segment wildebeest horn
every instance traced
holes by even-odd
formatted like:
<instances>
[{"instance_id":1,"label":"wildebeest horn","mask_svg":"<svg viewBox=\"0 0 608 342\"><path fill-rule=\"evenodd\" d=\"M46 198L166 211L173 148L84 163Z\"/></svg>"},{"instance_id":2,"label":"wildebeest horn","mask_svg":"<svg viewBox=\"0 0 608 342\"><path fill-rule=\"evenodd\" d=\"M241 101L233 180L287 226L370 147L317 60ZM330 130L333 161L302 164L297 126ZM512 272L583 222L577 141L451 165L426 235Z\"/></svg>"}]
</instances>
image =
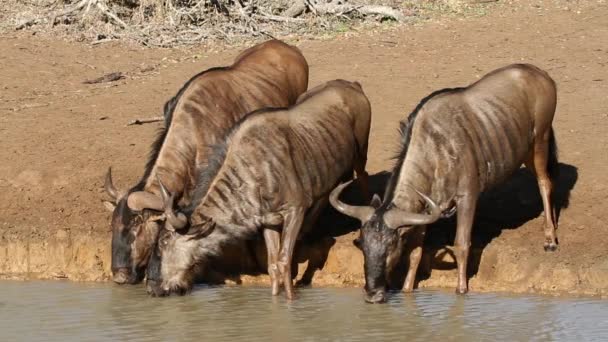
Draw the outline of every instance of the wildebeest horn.
<instances>
[{"instance_id":1,"label":"wildebeest horn","mask_svg":"<svg viewBox=\"0 0 608 342\"><path fill-rule=\"evenodd\" d=\"M113 182L111 174L111 167L109 167L105 178L104 187L106 191L115 201L119 199L119 191L114 187Z\"/></svg>"},{"instance_id":2,"label":"wildebeest horn","mask_svg":"<svg viewBox=\"0 0 608 342\"><path fill-rule=\"evenodd\" d=\"M164 203L164 207L166 218L166 223L165 228L172 231L179 230L183 229L186 225L188 221L186 217L183 213L179 212L176 214L173 208L175 194L168 191L158 176L157 178L160 188L162 200Z\"/></svg>"},{"instance_id":3,"label":"wildebeest horn","mask_svg":"<svg viewBox=\"0 0 608 342\"><path fill-rule=\"evenodd\" d=\"M431 213L429 214L410 213L397 208L393 208L387 211L384 216L384 221L389 228L396 229L405 226L430 224L438 220L442 216L442 211L438 205L429 197L414 188L414 190L417 194L423 198L430 208Z\"/></svg>"},{"instance_id":4,"label":"wildebeest horn","mask_svg":"<svg viewBox=\"0 0 608 342\"><path fill-rule=\"evenodd\" d=\"M130 194L127 199L127 204L130 209L136 211L141 211L144 209L151 209L159 211L162 211L164 207L163 202L158 196L152 193L145 191L137 191Z\"/></svg>"},{"instance_id":5,"label":"wildebeest horn","mask_svg":"<svg viewBox=\"0 0 608 342\"><path fill-rule=\"evenodd\" d=\"M370 219L374 212L374 208L370 206L355 206L349 205L344 203L339 200L339 196L345 187L349 185L353 181L349 181L340 185L334 189L331 193L329 197L330 202L333 207L340 212L351 217L356 218L363 223L367 222Z\"/></svg>"}]
</instances>

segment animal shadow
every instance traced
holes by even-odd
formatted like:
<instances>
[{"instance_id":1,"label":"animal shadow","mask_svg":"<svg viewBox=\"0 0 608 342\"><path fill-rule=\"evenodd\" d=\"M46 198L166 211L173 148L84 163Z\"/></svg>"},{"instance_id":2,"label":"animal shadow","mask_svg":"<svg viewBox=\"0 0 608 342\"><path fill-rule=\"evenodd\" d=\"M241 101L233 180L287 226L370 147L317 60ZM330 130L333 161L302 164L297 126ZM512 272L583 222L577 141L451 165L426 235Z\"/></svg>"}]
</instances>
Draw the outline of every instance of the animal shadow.
<instances>
[{"instance_id":1,"label":"animal shadow","mask_svg":"<svg viewBox=\"0 0 608 342\"><path fill-rule=\"evenodd\" d=\"M542 201L536 179L527 168L520 168L514 175L501 185L481 194L478 202L472 236L472 244L467 273L469 278L477 274L483 252L488 244L505 230L519 228L527 222L538 217L543 211ZM456 215L448 219L441 220L428 227L426 236L422 262L418 273L417 282L430 278L433 269L442 270L454 269L457 267L453 253L445 246L453 246L456 230ZM578 179L578 171L576 167L568 164L559 163L559 175L554 182L553 201L559 221L560 212L569 206L570 193ZM400 272L396 272L393 282L397 288L402 288L407 268L407 259L404 255L399 265ZM538 248L542 250L543 232L539 229L538 236ZM445 254L449 254L452 262L443 261Z\"/></svg>"}]
</instances>

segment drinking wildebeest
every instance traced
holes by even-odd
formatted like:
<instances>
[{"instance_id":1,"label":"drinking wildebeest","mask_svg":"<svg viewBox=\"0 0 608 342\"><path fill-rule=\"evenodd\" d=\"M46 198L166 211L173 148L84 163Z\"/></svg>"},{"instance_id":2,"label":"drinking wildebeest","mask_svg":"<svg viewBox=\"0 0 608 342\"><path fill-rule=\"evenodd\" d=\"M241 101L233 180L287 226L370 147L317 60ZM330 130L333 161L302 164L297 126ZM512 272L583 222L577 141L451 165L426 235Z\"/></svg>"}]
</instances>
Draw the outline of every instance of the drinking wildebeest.
<instances>
[{"instance_id":1,"label":"drinking wildebeest","mask_svg":"<svg viewBox=\"0 0 608 342\"><path fill-rule=\"evenodd\" d=\"M271 40L248 49L241 53L231 66L208 69L191 78L164 107L165 126L155 141L143 176L137 185L125 192L117 190L113 185L110 170L107 174L105 188L114 201L105 203L112 212L112 269L114 281L118 283L135 283L141 281L154 244L157 238L160 223L165 220L157 179L161 176L166 187L184 204L189 203L196 181L197 169L205 165L211 152L210 146L216 144L237 121L253 110L269 106L287 106L295 103L299 95L306 91L308 83L308 65L299 49L276 40Z\"/></svg>"},{"instance_id":2,"label":"drinking wildebeest","mask_svg":"<svg viewBox=\"0 0 608 342\"><path fill-rule=\"evenodd\" d=\"M402 255L406 234L411 240L410 263L403 290L412 291L421 255L426 226L457 210L457 226L454 250L458 268L458 280L457 293L466 293L468 289L466 274L473 221L477 200L480 193L502 182L524 163L537 177L546 217L544 249L553 252L557 246L556 231L557 223L553 205L551 201L552 183L558 168L557 152L552 123L556 105L556 85L547 73L534 66L526 64L515 64L494 71L467 87L437 91L422 100L406 120L401 122L401 152L382 201L376 196L370 206L351 206L339 201L338 196L346 184L337 187L330 196L331 205L343 213L358 219L363 223L358 243L364 254L366 300L370 302L384 302L387 278Z\"/></svg>"},{"instance_id":3,"label":"drinking wildebeest","mask_svg":"<svg viewBox=\"0 0 608 342\"><path fill-rule=\"evenodd\" d=\"M194 279L205 267L208 258L221 253L223 245L235 240L245 240L262 232L266 243L268 258L268 272L271 278L273 295L278 295L281 279L285 287L287 299L294 298L291 267L294 246L301 230L306 231L315 221L319 213L327 204L328 194L341 179L352 176L354 170L365 195L367 187L367 176L365 169L371 114L370 103L357 82L334 80L317 87L302 95L297 104L288 109L268 109L250 115L241 121L215 150L212 166L202 171L192 204L181 212L175 211L171 194L165 193L167 200L165 229L160 234L158 244L161 259L162 289L167 292L183 294L191 288Z\"/></svg>"},{"instance_id":4,"label":"drinking wildebeest","mask_svg":"<svg viewBox=\"0 0 608 342\"><path fill-rule=\"evenodd\" d=\"M263 238L257 238L250 240L232 240L223 245L220 254L209 256L205 263L205 267L200 269L193 281L194 283L217 284L224 284L227 279L239 283L242 275L259 275L267 272L267 250ZM298 263L308 262L305 271L296 284L305 286L311 284L315 271L323 268L327 259L330 248L334 245L335 239L329 236L319 238L306 236L303 241L299 240L294 251L294 258L292 264L292 278L297 277ZM152 252L147 271L147 292L153 296L162 296L170 294L161 288L160 259L157 247Z\"/></svg>"}]
</instances>

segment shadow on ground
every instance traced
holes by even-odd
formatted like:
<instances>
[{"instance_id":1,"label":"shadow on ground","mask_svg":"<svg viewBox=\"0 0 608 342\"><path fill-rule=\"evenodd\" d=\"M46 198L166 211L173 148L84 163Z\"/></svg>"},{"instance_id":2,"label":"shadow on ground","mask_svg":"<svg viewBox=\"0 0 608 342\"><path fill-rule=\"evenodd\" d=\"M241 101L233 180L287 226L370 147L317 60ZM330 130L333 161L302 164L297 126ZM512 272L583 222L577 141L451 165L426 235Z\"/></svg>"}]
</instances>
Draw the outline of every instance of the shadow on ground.
<instances>
[{"instance_id":1,"label":"shadow on ground","mask_svg":"<svg viewBox=\"0 0 608 342\"><path fill-rule=\"evenodd\" d=\"M484 249L494 239L500 236L504 230L516 229L541 215L543 211L542 201L535 177L526 168L521 168L507 181L503 184L482 194L479 200L472 235L472 245L467 273L469 278L477 274ZM456 262L443 262L443 254L447 253L451 254L451 260L455 260L454 254L445 246L453 246L456 229L456 214L451 218L440 221L428 227L425 242L424 254L431 253L434 257L426 267L420 266L417 282L430 278L433 269L442 270L456 269ZM553 200L559 217L561 210L569 206L570 193L578 179L578 171L576 167L571 165L559 163L559 175L554 184L554 191ZM407 268L407 262L405 255L399 266L400 271L396 273L392 283L398 289L402 288ZM542 249L542 241L540 237L538 249ZM539 229L539 237L543 234Z\"/></svg>"},{"instance_id":2,"label":"shadow on ground","mask_svg":"<svg viewBox=\"0 0 608 342\"><path fill-rule=\"evenodd\" d=\"M468 277L474 276L478 271L483 251L490 242L501 234L503 230L515 229L536 218L543 212L542 201L536 179L527 169L521 168L505 183L480 195L472 236L472 251L468 266ZM452 253L446 246L452 246L455 237L456 225L455 214L452 218L439 221L428 228L425 240L425 253L432 253L436 256L426 268L421 266L417 281L428 279L433 269L447 270L456 268L455 262L445 262L442 253ZM309 243L329 236L336 237L355 231L360 228L360 223L356 220L341 214L330 206L322 214L316 229L305 238ZM570 194L578 179L578 171L576 167L571 165L559 163L559 176L554 185L554 193L553 197L559 218L561 210L568 207ZM387 182L390 177L390 172L385 171L370 176L370 190L382 196ZM345 203L360 205L365 204L355 183L348 186L340 197ZM392 286L398 289L402 288L407 268L407 256L404 255L391 282ZM439 255L432 252L442 251ZM326 255L330 250L322 252ZM453 254L451 259L455 260Z\"/></svg>"},{"instance_id":3,"label":"shadow on ground","mask_svg":"<svg viewBox=\"0 0 608 342\"><path fill-rule=\"evenodd\" d=\"M468 268L469 278L477 273L483 251L490 242L501 234L503 230L514 229L539 216L543 210L542 202L536 180L528 170L521 168L504 184L481 195L478 204L472 238L472 248ZM322 213L313 229L298 242L293 261L300 263L308 261L307 269L300 279L300 285L309 285L316 271L322 269L327 260L329 252L335 244L335 238L356 231L360 228L360 222L354 219L341 214L329 205ZM452 253L446 246L452 246L455 236L456 220L455 215L451 218L440 221L428 227L425 242L424 254L434 256L426 268L421 265L418 275L418 282L429 278L433 269L439 270L456 269L456 262L444 262L441 253ZM266 273L266 251L262 236L257 240L233 246L232 256L236 262L231 268L220 262L224 266L214 270L212 278L202 282L221 283L226 279L226 269L232 269L232 275L227 277L239 280L238 274L255 274ZM559 167L559 176L554 186L554 199L558 214L563 209L568 207L570 194L578 179L577 167L561 163ZM357 205L366 205L357 184L353 182L342 193L340 199L346 203ZM370 176L370 191L382 196L391 173L384 171ZM402 288L407 268L407 257L404 253L391 282L393 288L398 289Z\"/></svg>"}]
</instances>

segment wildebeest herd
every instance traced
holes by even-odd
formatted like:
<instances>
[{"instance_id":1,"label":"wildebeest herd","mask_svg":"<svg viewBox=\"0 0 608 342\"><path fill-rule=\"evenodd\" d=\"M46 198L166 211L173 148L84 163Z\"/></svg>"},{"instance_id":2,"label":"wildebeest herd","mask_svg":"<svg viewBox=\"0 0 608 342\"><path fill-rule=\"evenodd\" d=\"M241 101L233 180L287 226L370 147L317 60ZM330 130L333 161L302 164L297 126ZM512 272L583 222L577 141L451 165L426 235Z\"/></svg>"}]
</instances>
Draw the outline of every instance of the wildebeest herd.
<instances>
[{"instance_id":1,"label":"wildebeest herd","mask_svg":"<svg viewBox=\"0 0 608 342\"><path fill-rule=\"evenodd\" d=\"M286 298L294 298L293 279L297 273L297 260L308 259L308 267L322 268L314 242L301 238L310 231L329 202L338 212L362 221L359 237L353 242L363 251L366 301L376 303L385 301L388 282L404 252L409 254L409 265L403 289L411 292L421 258L426 226L456 213L457 227L454 248L458 271L457 293L468 292L466 273L476 204L480 193L504 181L524 163L538 179L546 220L544 248L547 252L557 249L556 218L551 193L557 169L557 152L552 123L556 105L556 85L547 73L530 64L516 64L497 69L467 87L439 90L424 98L401 124L400 152L382 198L370 194L366 166L372 107L359 82L332 80L308 90L308 65L300 50L275 39L242 51L231 66L212 68L193 76L164 107L165 126L155 141L141 181L126 192L116 189L109 169L104 187L113 200L105 202L112 214L112 270L114 282L135 284L146 278L148 292L155 296L188 293L194 284L216 272L229 273L257 267L264 253L273 296L284 287ZM345 203L338 197L355 176L360 195L369 204L361 207Z\"/></svg>"}]
</instances>

